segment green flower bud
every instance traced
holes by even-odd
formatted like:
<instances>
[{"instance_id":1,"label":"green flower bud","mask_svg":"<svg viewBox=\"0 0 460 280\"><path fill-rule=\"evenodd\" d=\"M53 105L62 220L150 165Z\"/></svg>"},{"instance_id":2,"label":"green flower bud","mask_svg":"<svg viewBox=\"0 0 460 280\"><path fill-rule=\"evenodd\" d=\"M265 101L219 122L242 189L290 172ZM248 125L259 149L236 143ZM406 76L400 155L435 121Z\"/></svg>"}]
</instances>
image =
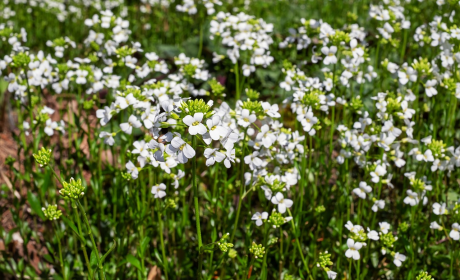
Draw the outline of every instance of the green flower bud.
<instances>
[{"instance_id":1,"label":"green flower bud","mask_svg":"<svg viewBox=\"0 0 460 280\"><path fill-rule=\"evenodd\" d=\"M398 230L399 228L399 231L403 232L403 233L407 231L409 227L409 225L405 222L404 222L400 224Z\"/></svg>"},{"instance_id":2,"label":"green flower bud","mask_svg":"<svg viewBox=\"0 0 460 280\"><path fill-rule=\"evenodd\" d=\"M45 216L48 220L56 220L60 218L62 214L62 211L60 210L58 210L57 205L50 205L46 208L43 207L42 210Z\"/></svg>"},{"instance_id":3,"label":"green flower bud","mask_svg":"<svg viewBox=\"0 0 460 280\"><path fill-rule=\"evenodd\" d=\"M39 150L37 154L33 154L33 156L35 159L35 160L40 166L41 167L47 166L49 164L51 157L51 149L48 150L43 147Z\"/></svg>"},{"instance_id":4,"label":"green flower bud","mask_svg":"<svg viewBox=\"0 0 460 280\"><path fill-rule=\"evenodd\" d=\"M227 238L229 237L229 233L226 233L217 243L217 244L222 252L226 252L235 245L231 243L226 242ZM236 255L236 250L235 253Z\"/></svg>"},{"instance_id":5,"label":"green flower bud","mask_svg":"<svg viewBox=\"0 0 460 280\"><path fill-rule=\"evenodd\" d=\"M228 255L230 258L235 258L237 255L237 251L234 249L230 249Z\"/></svg>"},{"instance_id":6,"label":"green flower bud","mask_svg":"<svg viewBox=\"0 0 460 280\"><path fill-rule=\"evenodd\" d=\"M431 276L426 272L422 271L417 275L416 280L431 280L433 279L432 276Z\"/></svg>"},{"instance_id":7,"label":"green flower bud","mask_svg":"<svg viewBox=\"0 0 460 280\"><path fill-rule=\"evenodd\" d=\"M253 242L249 250L251 254L253 254L256 259L259 258L263 258L263 257L265 253L265 248L261 245L263 244L257 244L254 242Z\"/></svg>"},{"instance_id":8,"label":"green flower bud","mask_svg":"<svg viewBox=\"0 0 460 280\"><path fill-rule=\"evenodd\" d=\"M84 191L85 189L80 178L76 182L72 177L69 182L70 183L68 183L64 181L63 184L63 188L59 191L62 196L75 200L77 200L81 198L85 194Z\"/></svg>"}]
</instances>

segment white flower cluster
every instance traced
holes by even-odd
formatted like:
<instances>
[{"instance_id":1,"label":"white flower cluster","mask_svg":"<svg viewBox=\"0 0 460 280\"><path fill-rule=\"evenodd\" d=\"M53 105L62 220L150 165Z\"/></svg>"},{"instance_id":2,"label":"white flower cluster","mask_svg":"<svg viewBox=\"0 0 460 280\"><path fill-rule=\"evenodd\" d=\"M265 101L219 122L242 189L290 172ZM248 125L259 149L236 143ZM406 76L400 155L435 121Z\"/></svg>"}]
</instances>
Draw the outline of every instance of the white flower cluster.
<instances>
[{"instance_id":1,"label":"white flower cluster","mask_svg":"<svg viewBox=\"0 0 460 280\"><path fill-rule=\"evenodd\" d=\"M233 15L229 13L219 12L216 16L214 20L211 21L210 26L211 39L220 39L221 44L227 48L227 55L234 64L241 59L243 72L244 76L249 76L251 72L254 72L257 66L267 67L274 60L270 53L269 48L273 41L269 33L273 32L273 24L266 23L263 19L257 19L253 16L248 15L242 12L236 15ZM214 62L218 62L222 57L216 54Z\"/></svg>"},{"instance_id":2,"label":"white flower cluster","mask_svg":"<svg viewBox=\"0 0 460 280\"><path fill-rule=\"evenodd\" d=\"M196 14L198 11L197 4L201 4L206 8L208 16L209 15L211 15L215 13L215 5L220 6L222 5L222 2L218 0L198 0L200 1L192 0L183 0L183 3L176 6L177 11L187 13L191 15Z\"/></svg>"}]
</instances>

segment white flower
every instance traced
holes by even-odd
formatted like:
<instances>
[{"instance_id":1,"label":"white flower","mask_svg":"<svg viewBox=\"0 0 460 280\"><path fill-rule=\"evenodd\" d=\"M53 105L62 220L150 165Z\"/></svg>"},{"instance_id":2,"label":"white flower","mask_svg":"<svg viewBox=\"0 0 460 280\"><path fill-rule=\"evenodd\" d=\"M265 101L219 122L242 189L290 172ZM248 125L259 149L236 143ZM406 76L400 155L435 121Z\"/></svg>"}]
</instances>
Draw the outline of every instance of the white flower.
<instances>
[{"instance_id":1,"label":"white flower","mask_svg":"<svg viewBox=\"0 0 460 280\"><path fill-rule=\"evenodd\" d=\"M396 254L395 252L394 259L394 264L398 267L400 267L402 263L402 262L406 260L406 256L397 252Z\"/></svg>"},{"instance_id":2,"label":"white flower","mask_svg":"<svg viewBox=\"0 0 460 280\"><path fill-rule=\"evenodd\" d=\"M447 214L446 203L444 203L440 204L436 202L436 203L433 204L433 213L437 215L442 215Z\"/></svg>"},{"instance_id":3,"label":"white flower","mask_svg":"<svg viewBox=\"0 0 460 280\"><path fill-rule=\"evenodd\" d=\"M460 239L460 225L458 223L454 223L453 225L452 223L452 229L450 233L449 234L449 235L453 240L457 240L456 241Z\"/></svg>"},{"instance_id":4,"label":"white flower","mask_svg":"<svg viewBox=\"0 0 460 280\"><path fill-rule=\"evenodd\" d=\"M138 128L142 126L142 123L133 115L132 114L129 118L127 123L121 123L120 126L121 130L126 133L128 134L132 134L132 131L133 127Z\"/></svg>"},{"instance_id":5,"label":"white flower","mask_svg":"<svg viewBox=\"0 0 460 280\"><path fill-rule=\"evenodd\" d=\"M189 161L187 160L194 157L196 153L194 149L187 143L182 139L177 136L172 139L171 143L167 145L166 149L166 153L170 154L168 155L173 155L177 153L178 161L181 163L185 163Z\"/></svg>"},{"instance_id":6,"label":"white flower","mask_svg":"<svg viewBox=\"0 0 460 280\"><path fill-rule=\"evenodd\" d=\"M352 258L355 260L359 260L360 258L359 250L362 248L363 244L359 242L355 242L354 240L349 238L347 241L347 246L350 248L346 251L345 256L348 258Z\"/></svg>"},{"instance_id":7,"label":"white flower","mask_svg":"<svg viewBox=\"0 0 460 280\"><path fill-rule=\"evenodd\" d=\"M371 209L372 211L377 212L379 208L382 209L385 207L385 201L383 200L376 200L374 203L374 204Z\"/></svg>"},{"instance_id":8,"label":"white flower","mask_svg":"<svg viewBox=\"0 0 460 280\"><path fill-rule=\"evenodd\" d=\"M225 155L218 150L217 148L213 149L209 148L206 148L204 152L204 156L207 158L206 165L207 166L215 165L213 164L216 162L221 162L225 159Z\"/></svg>"},{"instance_id":9,"label":"white flower","mask_svg":"<svg viewBox=\"0 0 460 280\"><path fill-rule=\"evenodd\" d=\"M372 190L372 188L365 182L363 181L359 183L359 187L354 189L353 188L353 193L354 193L361 198L364 199L366 198L366 193L370 193Z\"/></svg>"},{"instance_id":10,"label":"white flower","mask_svg":"<svg viewBox=\"0 0 460 280\"><path fill-rule=\"evenodd\" d=\"M437 81L435 80L428 80L425 85L425 92L428 97L433 97L431 96L437 95L438 92L437 91L435 87L437 83Z\"/></svg>"},{"instance_id":11,"label":"white flower","mask_svg":"<svg viewBox=\"0 0 460 280\"><path fill-rule=\"evenodd\" d=\"M281 117L280 113L278 112L279 110L279 108L278 104L274 104L272 105L268 102L261 102L262 107L264 111L264 113L273 118L277 118Z\"/></svg>"},{"instance_id":12,"label":"white flower","mask_svg":"<svg viewBox=\"0 0 460 280\"><path fill-rule=\"evenodd\" d=\"M338 63L337 62L337 58L335 55L337 51L337 47L336 46L332 46L329 48L326 46L325 46L321 48L321 52L326 56L323 61L325 65L334 64Z\"/></svg>"},{"instance_id":13,"label":"white flower","mask_svg":"<svg viewBox=\"0 0 460 280\"><path fill-rule=\"evenodd\" d=\"M254 220L257 226L261 226L263 224L263 220L267 220L268 216L268 213L266 212L261 212L263 213L256 212L252 217L251 219Z\"/></svg>"},{"instance_id":14,"label":"white flower","mask_svg":"<svg viewBox=\"0 0 460 280\"><path fill-rule=\"evenodd\" d=\"M134 179L136 179L138 177L138 173L139 171L137 167L130 161L127 163L126 163L125 167L128 169L128 173L132 175L130 176Z\"/></svg>"},{"instance_id":15,"label":"white flower","mask_svg":"<svg viewBox=\"0 0 460 280\"><path fill-rule=\"evenodd\" d=\"M184 123L188 126L189 126L189 133L192 135L200 134L201 135L205 134L207 131L206 127L201 123L201 122L203 118L203 113L195 113L193 117L189 115L185 116L183 120Z\"/></svg>"},{"instance_id":16,"label":"white flower","mask_svg":"<svg viewBox=\"0 0 460 280\"><path fill-rule=\"evenodd\" d=\"M318 122L318 118L316 118L311 110L309 110L305 115L301 122L301 123L303 127L304 131L309 132L313 129L314 131L313 126Z\"/></svg>"},{"instance_id":17,"label":"white flower","mask_svg":"<svg viewBox=\"0 0 460 280\"><path fill-rule=\"evenodd\" d=\"M115 142L114 137L113 139L113 134L105 131L102 131L99 135L99 137L104 139L104 143L108 145L113 146L113 145Z\"/></svg>"},{"instance_id":18,"label":"white flower","mask_svg":"<svg viewBox=\"0 0 460 280\"><path fill-rule=\"evenodd\" d=\"M436 221L432 221L434 222L430 223L430 227L431 229L442 230L442 226L440 226Z\"/></svg>"},{"instance_id":19,"label":"white flower","mask_svg":"<svg viewBox=\"0 0 460 280\"><path fill-rule=\"evenodd\" d=\"M379 240L379 233L378 235L377 231L373 230L370 230L368 227L367 229L368 231L367 235L369 239L377 241L375 240Z\"/></svg>"},{"instance_id":20,"label":"white flower","mask_svg":"<svg viewBox=\"0 0 460 280\"><path fill-rule=\"evenodd\" d=\"M219 125L221 117L217 115L214 115L214 116L206 121L206 124L209 130L209 134L212 139L214 140L218 140L222 137L226 136L227 131L223 126Z\"/></svg>"},{"instance_id":21,"label":"white flower","mask_svg":"<svg viewBox=\"0 0 460 280\"><path fill-rule=\"evenodd\" d=\"M105 106L104 109L98 109L96 112L97 119L98 118L100 118L100 123L103 127L104 126L109 122L112 117L112 108Z\"/></svg>"},{"instance_id":22,"label":"white flower","mask_svg":"<svg viewBox=\"0 0 460 280\"><path fill-rule=\"evenodd\" d=\"M86 84L86 76L88 75L88 71L86 70L80 70L80 69L75 72L75 73L77 77L76 79L76 83L79 84Z\"/></svg>"},{"instance_id":23,"label":"white flower","mask_svg":"<svg viewBox=\"0 0 460 280\"><path fill-rule=\"evenodd\" d=\"M412 191L413 190L407 190L407 194L408 196L404 199L404 203L409 205L414 206L420 202L418 201L420 201L417 193Z\"/></svg>"},{"instance_id":24,"label":"white flower","mask_svg":"<svg viewBox=\"0 0 460 280\"><path fill-rule=\"evenodd\" d=\"M385 234L387 234L388 233L390 228L390 224L386 222L381 222L379 223L380 231L381 231Z\"/></svg>"},{"instance_id":25,"label":"white flower","mask_svg":"<svg viewBox=\"0 0 460 280\"><path fill-rule=\"evenodd\" d=\"M369 174L372 176L372 182L377 183L380 181L380 177L382 177L387 173L385 165L377 165L377 166L375 170Z\"/></svg>"},{"instance_id":26,"label":"white flower","mask_svg":"<svg viewBox=\"0 0 460 280\"><path fill-rule=\"evenodd\" d=\"M162 198L167 195L166 194L165 189L166 191L166 185L164 183L160 183L162 184L152 186L151 193L154 194L154 198Z\"/></svg>"},{"instance_id":27,"label":"white flower","mask_svg":"<svg viewBox=\"0 0 460 280\"><path fill-rule=\"evenodd\" d=\"M278 212L282 213L281 214L285 213L287 208L289 208L293 205L293 201L289 199L285 199L283 194L280 192L279 191L276 195L271 198L271 202L276 205L278 205Z\"/></svg>"},{"instance_id":28,"label":"white flower","mask_svg":"<svg viewBox=\"0 0 460 280\"><path fill-rule=\"evenodd\" d=\"M149 154L147 147L148 149L148 144L143 140L139 141L135 141L133 144L133 145L135 148L132 152L132 154L138 154L143 157L147 157Z\"/></svg>"},{"instance_id":29,"label":"white flower","mask_svg":"<svg viewBox=\"0 0 460 280\"><path fill-rule=\"evenodd\" d=\"M247 127L257 119L257 118L255 114L251 114L249 110L247 109L243 109L241 115L241 116L238 120L238 124L243 127Z\"/></svg>"},{"instance_id":30,"label":"white flower","mask_svg":"<svg viewBox=\"0 0 460 280\"><path fill-rule=\"evenodd\" d=\"M244 77L245 76L250 76L251 72L254 72L256 70L255 66L251 65L244 64L242 67Z\"/></svg>"},{"instance_id":31,"label":"white flower","mask_svg":"<svg viewBox=\"0 0 460 280\"><path fill-rule=\"evenodd\" d=\"M329 270L326 272L329 279L336 279L337 273L331 270Z\"/></svg>"},{"instance_id":32,"label":"white flower","mask_svg":"<svg viewBox=\"0 0 460 280\"><path fill-rule=\"evenodd\" d=\"M362 230L363 230L363 227L359 225L354 225L350 222L352 221L348 221L345 225L346 228L352 232L357 233Z\"/></svg>"},{"instance_id":33,"label":"white flower","mask_svg":"<svg viewBox=\"0 0 460 280\"><path fill-rule=\"evenodd\" d=\"M427 150L426 150L424 154L417 154L416 158L418 161L433 162L434 160L434 158L431 150L429 149Z\"/></svg>"},{"instance_id":34,"label":"white flower","mask_svg":"<svg viewBox=\"0 0 460 280\"><path fill-rule=\"evenodd\" d=\"M46 122L45 126L44 131L48 136L53 136L54 134L54 130L57 129L58 125L57 122L53 121L50 119L49 118Z\"/></svg>"},{"instance_id":35,"label":"white flower","mask_svg":"<svg viewBox=\"0 0 460 280\"><path fill-rule=\"evenodd\" d=\"M387 121L384 124L383 128L382 126L382 132L390 132L394 137L398 137L402 132L402 130L394 126L392 121Z\"/></svg>"}]
</instances>

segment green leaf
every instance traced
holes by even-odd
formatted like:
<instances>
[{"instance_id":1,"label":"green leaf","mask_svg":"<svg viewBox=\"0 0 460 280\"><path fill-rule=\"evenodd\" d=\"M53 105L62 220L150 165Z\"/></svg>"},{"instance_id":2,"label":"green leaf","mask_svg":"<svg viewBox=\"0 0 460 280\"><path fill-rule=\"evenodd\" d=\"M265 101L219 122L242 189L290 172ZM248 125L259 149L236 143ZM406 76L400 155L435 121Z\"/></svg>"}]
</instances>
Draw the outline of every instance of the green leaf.
<instances>
[{"instance_id":1,"label":"green leaf","mask_svg":"<svg viewBox=\"0 0 460 280\"><path fill-rule=\"evenodd\" d=\"M140 262L137 258L130 254L129 254L126 259L126 261L140 270L142 270Z\"/></svg>"},{"instance_id":2,"label":"green leaf","mask_svg":"<svg viewBox=\"0 0 460 280\"><path fill-rule=\"evenodd\" d=\"M159 250L155 250L155 251L154 253L157 260L159 264L163 265L163 262L161 257L158 251Z\"/></svg>"},{"instance_id":3,"label":"green leaf","mask_svg":"<svg viewBox=\"0 0 460 280\"><path fill-rule=\"evenodd\" d=\"M41 204L39 200L36 195L29 191L27 195L28 199L28 201L32 209L40 218L44 220L45 218L44 214L43 213Z\"/></svg>"},{"instance_id":4,"label":"green leaf","mask_svg":"<svg viewBox=\"0 0 460 280\"><path fill-rule=\"evenodd\" d=\"M43 257L46 261L50 263L54 263L54 261L50 255L49 254L45 254L44 256L43 254Z\"/></svg>"},{"instance_id":5,"label":"green leaf","mask_svg":"<svg viewBox=\"0 0 460 280\"><path fill-rule=\"evenodd\" d=\"M142 257L144 254L146 249L149 244L150 240L150 237L144 237L144 238L141 243L140 250Z\"/></svg>"},{"instance_id":6,"label":"green leaf","mask_svg":"<svg viewBox=\"0 0 460 280\"><path fill-rule=\"evenodd\" d=\"M97 260L97 256L95 250L92 250L90 258L90 264L91 268L96 269L98 265Z\"/></svg>"}]
</instances>

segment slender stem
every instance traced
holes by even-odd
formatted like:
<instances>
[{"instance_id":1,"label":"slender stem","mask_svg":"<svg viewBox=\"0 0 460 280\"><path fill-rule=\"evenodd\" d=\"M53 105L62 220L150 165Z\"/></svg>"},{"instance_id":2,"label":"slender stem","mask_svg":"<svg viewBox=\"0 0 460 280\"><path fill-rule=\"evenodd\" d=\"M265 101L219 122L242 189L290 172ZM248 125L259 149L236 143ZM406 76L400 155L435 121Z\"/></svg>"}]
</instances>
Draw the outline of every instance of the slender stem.
<instances>
[{"instance_id":1,"label":"slender stem","mask_svg":"<svg viewBox=\"0 0 460 280\"><path fill-rule=\"evenodd\" d=\"M99 269L99 276L100 280L101 280L105 279L103 267L102 263L100 261L100 257L99 253L98 248L94 239L94 238L90 224L86 214L85 210L79 201L76 201L77 205L82 213L83 213L84 219L85 222L88 229L88 233L90 237L93 247L95 251L97 261Z\"/></svg>"},{"instance_id":2,"label":"slender stem","mask_svg":"<svg viewBox=\"0 0 460 280\"><path fill-rule=\"evenodd\" d=\"M245 141L247 134L247 128L244 133L244 137L242 142L242 146L240 162L240 191L238 204L236 218L235 217L235 222L232 234L230 238L230 242L232 242L237 230L239 218L240 213L242 204L243 196L245 188L244 179L244 161L245 153L246 141Z\"/></svg>"},{"instance_id":3,"label":"slender stem","mask_svg":"<svg viewBox=\"0 0 460 280\"><path fill-rule=\"evenodd\" d=\"M90 263L86 249L85 243L81 242L81 247L84 254L84 256L88 271L88 277L89 279L93 279L93 275ZM72 207L74 211L74 215L77 222L77 225L79 233L80 236L83 237L83 233L81 229L81 221L76 205L75 207L73 203Z\"/></svg>"},{"instance_id":4,"label":"slender stem","mask_svg":"<svg viewBox=\"0 0 460 280\"><path fill-rule=\"evenodd\" d=\"M156 200L158 216L159 231L161 248L162 249L163 267L164 272L165 276L165 279L168 280L167 265L166 266L167 263L165 250L163 232L163 225L162 214L160 210L160 206L159 201L157 198Z\"/></svg>"},{"instance_id":5,"label":"slender stem","mask_svg":"<svg viewBox=\"0 0 460 280\"><path fill-rule=\"evenodd\" d=\"M236 100L235 102L239 100L240 100L240 94L239 77L239 69L238 62L237 60L234 66L234 69L236 81Z\"/></svg>"},{"instance_id":6,"label":"slender stem","mask_svg":"<svg viewBox=\"0 0 460 280\"><path fill-rule=\"evenodd\" d=\"M200 219L199 196L198 189L196 179L196 173L197 167L196 158L195 156L192 160L192 182L194 194L194 199L195 215L196 225L198 244L199 260L199 264L197 272L197 279L201 279L201 273L202 267L201 269L202 261L202 254L201 250L202 246L202 241L200 225ZM196 150L196 136L192 136L192 145L194 150Z\"/></svg>"},{"instance_id":7,"label":"slender stem","mask_svg":"<svg viewBox=\"0 0 460 280\"><path fill-rule=\"evenodd\" d=\"M352 280L351 279L353 278L351 277L352 273L351 270L352 272L352 262L350 258L349 264L349 268L348 272L349 274L347 278L348 279Z\"/></svg>"},{"instance_id":8,"label":"slender stem","mask_svg":"<svg viewBox=\"0 0 460 280\"><path fill-rule=\"evenodd\" d=\"M267 242L269 229L269 224L267 223L265 223L264 236L264 243L263 243L265 248L265 252L263 260L263 263L261 271L261 275L260 279L265 279L266 273L265 269L266 267L266 263L268 252Z\"/></svg>"},{"instance_id":9,"label":"slender stem","mask_svg":"<svg viewBox=\"0 0 460 280\"><path fill-rule=\"evenodd\" d=\"M303 253L300 244L299 239L296 235L295 224L292 218L291 220L292 230L294 234L296 242L297 247L303 263L308 274L310 279L313 280L310 270ZM290 209L287 209L289 215L292 217L292 213L291 213Z\"/></svg>"},{"instance_id":10,"label":"slender stem","mask_svg":"<svg viewBox=\"0 0 460 280\"><path fill-rule=\"evenodd\" d=\"M58 247L59 257L62 273L64 280L68 279L66 277L65 268L62 256L61 240L60 235L61 234L59 230L58 224L56 221L55 226L56 236L58 240Z\"/></svg>"}]
</instances>

